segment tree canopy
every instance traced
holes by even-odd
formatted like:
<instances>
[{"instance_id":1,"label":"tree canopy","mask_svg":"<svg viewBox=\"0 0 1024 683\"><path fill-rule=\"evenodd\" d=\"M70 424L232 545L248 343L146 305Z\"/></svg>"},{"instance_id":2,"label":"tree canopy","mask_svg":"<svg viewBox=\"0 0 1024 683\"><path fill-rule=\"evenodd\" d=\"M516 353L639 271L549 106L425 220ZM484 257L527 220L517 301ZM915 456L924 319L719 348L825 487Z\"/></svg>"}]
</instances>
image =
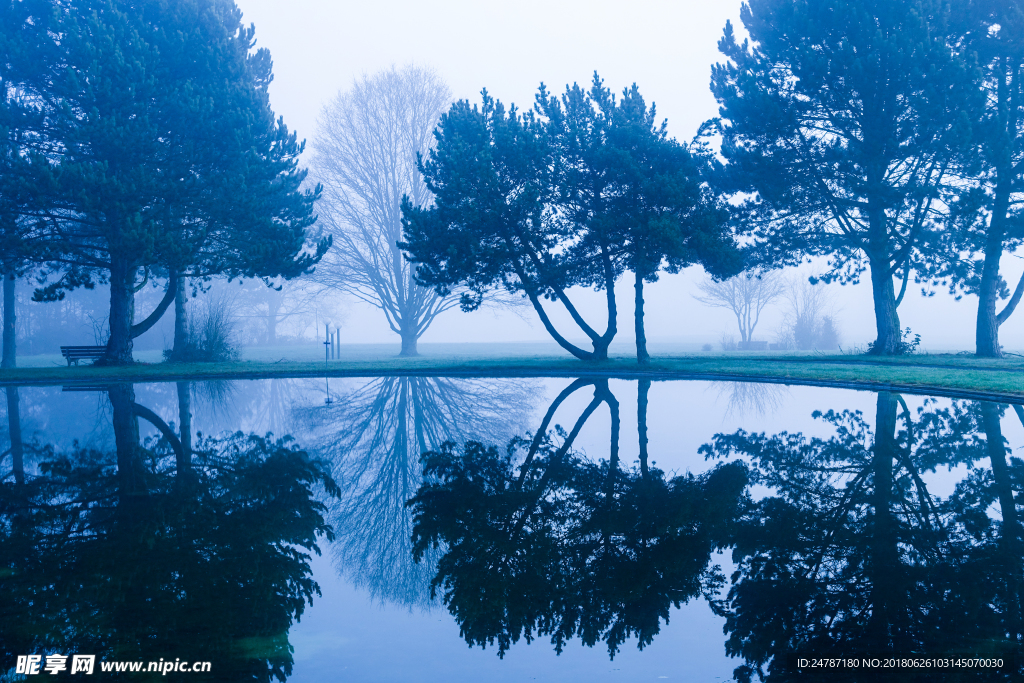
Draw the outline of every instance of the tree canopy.
<instances>
[{"instance_id":1,"label":"tree canopy","mask_svg":"<svg viewBox=\"0 0 1024 683\"><path fill-rule=\"evenodd\" d=\"M415 282L412 264L405 259L398 245L403 237L400 207L404 196L416 207L429 205L431 197L418 168L418 157L430 148L438 119L451 103L451 93L443 80L435 72L409 65L400 69L392 68L358 80L324 107L319 118L312 165L317 179L325 188L319 207L321 221L335 241L316 277L325 286L351 295L384 311L390 328L402 338L402 355L417 355L417 340L439 314L458 305L457 297L440 298L436 292Z\"/></svg>"},{"instance_id":2,"label":"tree canopy","mask_svg":"<svg viewBox=\"0 0 1024 683\"><path fill-rule=\"evenodd\" d=\"M618 101L596 74L589 91L573 84L558 98L540 86L533 110L522 113L483 93L480 107L459 100L441 119L435 135L438 143L422 164L424 176L436 202L429 208L403 204L406 239L403 246L417 266L417 279L445 295L458 285L469 290L461 296L463 310L478 308L486 291L498 287L527 296L551 336L576 358L603 360L617 331L616 281L627 268L638 272L637 301L642 303L642 282L656 280L658 271L700 263L717 275L731 275L740 269L740 259L726 227L726 212L703 181L701 166L688 149L670 139L634 85ZM585 321L567 293L573 286L589 287L605 293L607 317L604 333ZM559 302L594 346L592 352L576 346L555 328L542 301ZM638 360L646 360L642 305L637 308Z\"/></svg>"},{"instance_id":3,"label":"tree canopy","mask_svg":"<svg viewBox=\"0 0 1024 683\"><path fill-rule=\"evenodd\" d=\"M48 135L59 172L55 198L62 208L48 215L49 243L57 253L50 266L58 278L36 293L37 300L59 299L66 290L100 281L110 284L108 363L131 363L131 339L149 328L175 298L177 275L293 277L311 269L328 245L325 241L306 249L316 191L300 189L306 173L296 165L303 146L270 109L267 88L272 78L269 52L254 49L254 29L242 26L240 10L229 0L158 1L75 0L64 5L41 4L36 13L20 17L22 25L44 25L55 68L26 82L46 106ZM169 278L167 294L152 315L139 324L134 321L134 293L142 282L161 273Z\"/></svg>"},{"instance_id":4,"label":"tree canopy","mask_svg":"<svg viewBox=\"0 0 1024 683\"><path fill-rule=\"evenodd\" d=\"M712 91L720 104L722 147L733 189L753 194L744 206L763 264L793 265L806 256L823 255L830 259L825 281L855 282L869 269L878 335L870 350L887 355L903 351L897 306L902 300L910 274L920 265L922 241L944 215L945 190L953 162L972 132L965 106L972 98L971 69L950 47L950 4L928 0L905 2L870 0L813 2L808 0L753 0L741 9L741 19L750 37L740 44L730 23L718 45L728 61L712 68ZM897 275L904 281L898 296L892 281Z\"/></svg>"}]
</instances>

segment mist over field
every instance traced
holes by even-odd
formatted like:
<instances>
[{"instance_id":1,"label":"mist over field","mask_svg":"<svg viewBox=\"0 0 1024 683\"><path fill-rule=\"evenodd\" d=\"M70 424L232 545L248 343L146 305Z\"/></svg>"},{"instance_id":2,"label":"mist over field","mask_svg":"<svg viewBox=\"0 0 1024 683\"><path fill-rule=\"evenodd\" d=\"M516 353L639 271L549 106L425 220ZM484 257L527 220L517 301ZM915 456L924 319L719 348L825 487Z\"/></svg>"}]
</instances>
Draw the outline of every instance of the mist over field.
<instances>
[{"instance_id":1,"label":"mist over field","mask_svg":"<svg viewBox=\"0 0 1024 683\"><path fill-rule=\"evenodd\" d=\"M717 105L708 87L711 65L724 59L716 47L727 19L741 30L738 3L678 2L589 2L585 12L574 2L529 2L513 5L490 5L471 2L386 2L354 7L328 6L309 0L287 4L255 0L240 1L245 21L256 22L260 43L274 54L276 77L270 92L275 107L309 142L321 107L359 76L406 63L432 67L451 87L453 98L479 102L479 90L486 87L493 96L521 107L531 107L538 83L543 82L556 93L572 82L587 83L596 69L615 92L635 82L647 98L656 103L659 118L667 118L669 135L688 142L702 122L717 115ZM703 273L697 266L677 275L666 275L650 288L650 340L718 345L723 335L738 337L735 319L728 311L709 308L692 299ZM901 321L921 336L923 350L967 350L973 348L976 296L958 301L940 286L927 299L913 283L900 309ZM529 310L523 317L485 311L466 315L457 310L444 314L423 336L423 342L550 341ZM874 337L870 285L830 286L844 348L863 347ZM379 320L379 311L347 300L344 308L345 338L358 343L395 343L394 335ZM1000 331L1007 350L1024 350L1024 319L1011 317ZM758 337L773 341L785 313L784 302L767 308ZM1020 257L1005 256L1002 263L1007 281L1014 283L1024 269ZM600 294L586 293L587 316L600 318L603 311ZM633 307L628 282L617 288L622 312ZM797 278L825 269L820 261L788 274ZM632 331L623 328L616 341L626 342Z\"/></svg>"},{"instance_id":2,"label":"mist over field","mask_svg":"<svg viewBox=\"0 0 1024 683\"><path fill-rule=\"evenodd\" d=\"M351 7L304 0L286 4L259 0L241 0L242 24L254 23L257 48L268 48L274 63L269 105L306 144L298 165L311 170L305 188L323 180L313 158L324 110L358 81L392 69L419 68L433 73L447 88L447 100L480 103L480 91L524 111L532 107L540 83L557 96L570 84L588 85L595 70L613 94L635 84L671 137L688 144L703 123L720 113L709 86L712 65L725 61L717 46L727 21L745 36L738 3L670 2L645 1L627 7L615 2L589 3L585 12L572 2L529 2L512 6L459 2L387 2ZM288 280L270 280L282 291L266 290L258 279L229 283L217 273L199 286L210 290L188 304L188 309L217 307L232 324L233 341L241 347L305 344L304 358L320 347L309 345L324 340L325 327L343 344L399 344L399 339L376 301L356 296L343 285L322 289L327 279L338 285L345 278L334 257L348 248L338 240L314 273ZM668 350L725 349L742 338L733 312L696 300L707 277L701 265L688 265L679 273L665 272L647 286L647 340ZM70 289L64 301L43 304L30 301L34 282L19 283L17 299L23 310L18 322L19 356L54 355L60 345L105 343L108 292L101 281L94 290ZM901 326L921 336L921 351L972 351L978 298L973 294L954 296L934 278L921 278L915 271L899 309ZM419 336L421 343L535 342L553 350L555 346L523 294L516 292L499 305L468 313L448 304ZM863 351L875 336L870 279L865 271L858 284L820 284L823 312L834 322L840 349ZM791 294L774 298L761 313L753 338L775 344L786 337L796 315ZM620 324L612 346L613 352L628 354L635 336L628 320L634 307L629 272L615 281ZM568 290L581 315L599 329L607 318L604 293L577 286ZM136 351L154 353L172 346L176 331L169 313L133 342ZM812 257L800 266L776 271L790 291L827 270L827 257ZM1024 318L1012 315L1001 327L1001 341L1007 351L1024 350ZM156 278L136 295L136 316L146 316L160 300L163 284ZM548 309L553 325L574 342L585 342L565 308L552 306ZM1021 258L1010 249L1001 257L1001 274L1011 289L1024 269ZM326 219L331 210L329 191L312 209L320 220L310 228L309 237L333 231Z\"/></svg>"},{"instance_id":3,"label":"mist over field","mask_svg":"<svg viewBox=\"0 0 1024 683\"><path fill-rule=\"evenodd\" d=\"M112 680L147 672L196 681L417 681L876 680L884 667L907 681L1024 680L1024 458L1024 67L1024 11L1010 0L594 0L316 2L268 0L0 0L0 683L65 672Z\"/></svg>"}]
</instances>

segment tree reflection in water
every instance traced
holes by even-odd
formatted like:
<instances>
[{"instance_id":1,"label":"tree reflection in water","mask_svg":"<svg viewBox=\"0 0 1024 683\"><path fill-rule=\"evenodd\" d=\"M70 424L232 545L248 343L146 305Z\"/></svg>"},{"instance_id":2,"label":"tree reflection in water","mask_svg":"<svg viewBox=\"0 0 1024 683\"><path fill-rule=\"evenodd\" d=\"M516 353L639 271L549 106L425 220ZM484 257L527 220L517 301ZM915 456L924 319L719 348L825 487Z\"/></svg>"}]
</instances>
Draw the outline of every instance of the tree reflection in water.
<instances>
[{"instance_id":1,"label":"tree reflection in water","mask_svg":"<svg viewBox=\"0 0 1024 683\"><path fill-rule=\"evenodd\" d=\"M116 440L116 453L77 448L64 454L50 450L40 466L41 475L0 484L0 613L0 656L5 662L30 652L96 654L98 660L211 660L210 674L189 673L190 680L253 681L285 680L293 665L287 631L319 590L310 573L309 552L319 552L316 539L332 535L313 490L322 487L337 494L335 484L322 465L286 439L276 441L239 433L219 439L200 439L190 448L151 410L136 403L131 385L108 387ZM140 443L138 417L152 421L162 436Z\"/></svg>"},{"instance_id":2,"label":"tree reflection in water","mask_svg":"<svg viewBox=\"0 0 1024 683\"><path fill-rule=\"evenodd\" d=\"M459 623L463 637L472 645L496 644L501 656L518 640L548 635L559 653L568 640L578 636L588 647L604 640L612 657L629 637L636 637L640 649L652 641L671 610L723 582L717 567L710 566L711 553L725 541L747 479L741 464L721 465L705 475L667 478L662 471L647 466L645 381L639 388L641 469L623 469L619 460L619 405L605 380L577 380L557 397L532 440L513 439L503 451L471 441L460 447L450 442L422 456L427 480L408 504L415 509L414 551L418 560L431 550L444 549L431 584ZM591 462L571 448L586 420L603 404L608 407L611 419L608 459ZM558 427L548 429L559 406L571 393L591 386L595 395L568 432Z\"/></svg>"},{"instance_id":3,"label":"tree reflection in water","mask_svg":"<svg viewBox=\"0 0 1024 683\"><path fill-rule=\"evenodd\" d=\"M428 553L422 565L411 561L412 518L404 506L423 480L419 455L447 441L506 439L518 432L529 413L538 385L534 382L511 380L476 380L435 377L380 377L338 397L333 405L306 410L303 416L308 432L316 435L315 453L334 464L334 475L342 491L340 499L332 504L329 519L338 535L332 549L339 571L359 587L366 588L375 599L423 607L429 606L428 588L436 553Z\"/></svg>"},{"instance_id":4,"label":"tree reflection in water","mask_svg":"<svg viewBox=\"0 0 1024 683\"><path fill-rule=\"evenodd\" d=\"M738 680L809 680L807 672L795 674L786 656L799 651L824 657L863 653L913 653L936 657L965 653L1004 658L1009 665L998 672L902 673L902 680L1020 680L1024 663L1020 617L1021 539L1015 498L1024 483L1024 463L1015 458L1009 460L999 421L1004 408L990 403L953 402L951 408L939 408L929 400L914 419L902 396L879 392L873 430L861 412L814 413L836 431L830 439L808 438L799 433L718 435L701 449L709 458L743 457L751 466L751 480L772 492L749 506L736 528L734 558L736 570L728 595L714 606L726 618L727 652L746 661L736 672ZM928 491L926 472L959 466L968 472L947 499ZM831 671L829 680L873 680L877 672ZM999 519L988 513L995 504Z\"/></svg>"},{"instance_id":5,"label":"tree reflection in water","mask_svg":"<svg viewBox=\"0 0 1024 683\"><path fill-rule=\"evenodd\" d=\"M788 386L778 384L751 382L712 382L709 388L713 387L717 389L719 397L726 397L726 417L734 415L741 417L751 414L762 415L772 415L776 413L784 406L789 394Z\"/></svg>"}]
</instances>

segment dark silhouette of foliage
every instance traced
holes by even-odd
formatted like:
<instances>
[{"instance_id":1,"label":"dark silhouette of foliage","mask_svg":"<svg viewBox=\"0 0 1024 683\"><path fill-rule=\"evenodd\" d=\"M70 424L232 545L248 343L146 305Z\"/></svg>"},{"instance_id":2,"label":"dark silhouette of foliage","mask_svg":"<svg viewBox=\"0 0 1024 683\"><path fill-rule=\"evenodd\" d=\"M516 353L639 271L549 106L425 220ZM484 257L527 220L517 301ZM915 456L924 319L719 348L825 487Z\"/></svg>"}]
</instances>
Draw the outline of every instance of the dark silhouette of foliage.
<instances>
[{"instance_id":1,"label":"dark silhouette of foliage","mask_svg":"<svg viewBox=\"0 0 1024 683\"><path fill-rule=\"evenodd\" d=\"M61 454L50 449L38 475L20 484L0 483L0 544L4 565L0 578L0 600L5 617L0 627L0 651L7 660L32 651L97 654L97 659L147 661L187 657L214 663L209 674L189 674L198 681L284 681L293 667L287 629L319 592L309 567L309 552L318 552L317 539L333 537L314 490L323 487L333 496L339 491L322 464L288 441L238 433L218 439L202 439L185 453L167 425L161 425L162 438L145 444L138 443L137 416L159 423L154 413L135 403L131 387L110 387L118 453L78 449ZM100 672L98 662L95 675L102 681L117 675Z\"/></svg>"},{"instance_id":2,"label":"dark silhouette of foliage","mask_svg":"<svg viewBox=\"0 0 1024 683\"><path fill-rule=\"evenodd\" d=\"M877 334L873 353L897 354L900 330L897 306L902 301L910 274L934 254L921 252L927 236L942 218L953 163L970 137L971 123L964 107L973 95L972 70L951 48L951 5L930 0L891 2L884 0L752 0L741 8L741 19L750 37L740 43L729 23L718 47L729 61L713 67L712 90L720 105L721 120L706 130L720 133L731 188L754 194L745 204L744 220L756 238L755 252L762 264L791 265L808 256L828 256L830 269L823 277L824 281L857 282L866 268L871 278ZM904 280L898 296L892 280L898 275Z\"/></svg>"},{"instance_id":3,"label":"dark silhouette of foliage","mask_svg":"<svg viewBox=\"0 0 1024 683\"><path fill-rule=\"evenodd\" d=\"M747 481L744 466L727 464L698 477L687 475L666 479L661 471L647 466L645 426L640 471L622 471L618 459L618 404L604 382L577 381L557 398L554 408L570 393L590 384L596 395L568 434L559 429L538 431L532 440L514 439L503 452L471 440L461 448L450 442L423 455L425 482L408 504L415 509L414 552L419 559L431 548L443 548L431 589L440 592L468 644L483 646L496 643L500 657L517 641L549 636L557 652L574 636L590 647L603 640L612 657L629 638L636 637L640 648L651 643L671 610L717 585L722 580L709 565L711 553L727 542L730 524ZM610 457L598 463L588 461L570 448L581 426L602 402L608 405L612 415Z\"/></svg>"},{"instance_id":4,"label":"dark silhouette of foliage","mask_svg":"<svg viewBox=\"0 0 1024 683\"><path fill-rule=\"evenodd\" d=\"M844 411L813 414L835 430L835 436L808 438L799 433L718 435L700 450L713 459L741 456L750 464L751 483L763 486L771 493L751 503L736 526L734 560L736 571L727 597L712 604L726 620L727 652L746 661L736 672L738 680L843 680L873 680L878 671L832 670L825 676L791 669L790 654L811 652L820 657L865 653L915 653L933 657L966 653L1005 658L1007 666L997 672L971 672L962 680L1011 680L1020 675L1019 612L1013 607L1019 604L1021 557L1015 540L1010 553L1006 538L1019 538L1013 495L997 495L990 483L993 473L1008 486L1002 438L997 420L981 424L996 406L958 403L945 410L926 404L915 419L899 395L879 393L874 427L858 412ZM930 492L923 475L938 468L962 465L970 471L947 500ZM902 672L902 680L935 680L936 671ZM1004 503L1002 525L986 511L997 498ZM991 466L977 465L995 452Z\"/></svg>"}]
</instances>

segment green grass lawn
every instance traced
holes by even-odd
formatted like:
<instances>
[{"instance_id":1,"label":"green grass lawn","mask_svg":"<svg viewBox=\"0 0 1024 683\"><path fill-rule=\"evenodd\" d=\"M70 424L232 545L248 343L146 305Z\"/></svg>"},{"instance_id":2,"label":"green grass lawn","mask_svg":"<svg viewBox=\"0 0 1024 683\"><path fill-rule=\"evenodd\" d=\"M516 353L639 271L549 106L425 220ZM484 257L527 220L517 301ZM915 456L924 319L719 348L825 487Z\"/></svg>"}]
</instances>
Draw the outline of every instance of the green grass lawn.
<instances>
[{"instance_id":1,"label":"green grass lawn","mask_svg":"<svg viewBox=\"0 0 1024 683\"><path fill-rule=\"evenodd\" d=\"M123 381L144 382L244 378L330 376L367 376L409 374L475 377L501 377L600 376L621 378L747 380L871 389L886 389L1009 401L1024 401L1024 358L1014 357L1000 360L980 359L965 355L924 354L895 358L880 358L846 354L742 353L699 353L681 354L657 353L648 366L640 367L627 354L617 354L605 363L577 361L547 344L515 344L425 345L421 357L398 358L393 347L382 345L353 345L342 349L343 358L325 361L315 347L289 347L248 350L238 363L162 364L158 352L138 354L137 365L113 368L85 366L68 368L49 357L34 357L32 366L0 371L0 383L60 384Z\"/></svg>"}]
</instances>

